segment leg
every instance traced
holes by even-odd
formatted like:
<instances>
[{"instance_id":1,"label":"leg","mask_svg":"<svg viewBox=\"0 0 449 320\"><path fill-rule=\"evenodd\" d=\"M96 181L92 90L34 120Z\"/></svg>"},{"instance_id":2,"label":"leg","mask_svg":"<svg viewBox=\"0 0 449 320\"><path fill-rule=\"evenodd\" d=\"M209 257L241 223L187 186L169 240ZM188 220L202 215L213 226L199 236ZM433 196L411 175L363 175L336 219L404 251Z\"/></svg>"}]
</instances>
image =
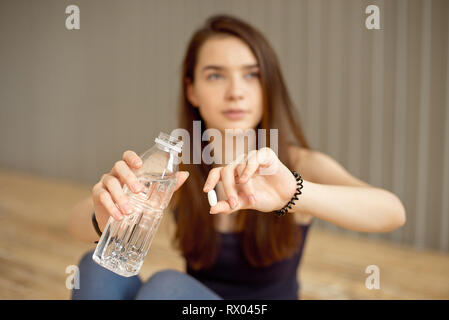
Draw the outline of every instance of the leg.
<instances>
[{"instance_id":1,"label":"leg","mask_svg":"<svg viewBox=\"0 0 449 320\"><path fill-rule=\"evenodd\" d=\"M136 300L223 300L218 295L194 278L187 274L175 270L168 269L157 272L149 278L147 282L143 284L136 296Z\"/></svg>"},{"instance_id":2,"label":"leg","mask_svg":"<svg viewBox=\"0 0 449 320\"><path fill-rule=\"evenodd\" d=\"M82 258L79 264L80 288L78 289L72 289L72 300L119 300L124 299L129 300L134 298L142 283L142 282L138 276L129 277L123 277L108 270L99 265L92 259L93 251L88 251Z\"/></svg>"}]
</instances>

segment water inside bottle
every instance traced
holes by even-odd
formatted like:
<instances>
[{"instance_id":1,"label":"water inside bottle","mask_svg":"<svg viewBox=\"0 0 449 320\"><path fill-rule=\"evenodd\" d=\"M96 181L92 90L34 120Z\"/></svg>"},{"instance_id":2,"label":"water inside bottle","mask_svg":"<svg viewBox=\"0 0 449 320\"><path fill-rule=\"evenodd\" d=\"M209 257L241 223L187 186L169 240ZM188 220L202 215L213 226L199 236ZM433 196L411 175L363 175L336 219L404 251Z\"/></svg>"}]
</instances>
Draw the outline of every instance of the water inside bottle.
<instances>
[{"instance_id":1,"label":"water inside bottle","mask_svg":"<svg viewBox=\"0 0 449 320\"><path fill-rule=\"evenodd\" d=\"M173 194L176 183L176 178L175 173L161 178L160 174L157 175L148 174L138 177L139 181L145 186L144 190L138 194L133 193L125 184L124 191L128 197L133 208L133 213L127 216L125 215L123 221L116 221L111 216L94 253L93 259L102 266L118 274L128 277L138 274L156 232L163 217L163 211L167 206Z\"/></svg>"}]
</instances>

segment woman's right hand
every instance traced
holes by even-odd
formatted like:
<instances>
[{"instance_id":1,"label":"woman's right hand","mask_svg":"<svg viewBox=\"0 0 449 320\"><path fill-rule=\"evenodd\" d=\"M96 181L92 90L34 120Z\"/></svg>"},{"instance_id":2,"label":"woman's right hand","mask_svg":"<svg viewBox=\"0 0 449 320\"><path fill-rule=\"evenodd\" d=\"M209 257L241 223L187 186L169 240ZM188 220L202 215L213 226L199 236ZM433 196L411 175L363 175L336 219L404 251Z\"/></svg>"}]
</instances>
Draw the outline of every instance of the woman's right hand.
<instances>
[{"instance_id":1,"label":"woman's right hand","mask_svg":"<svg viewBox=\"0 0 449 320\"><path fill-rule=\"evenodd\" d=\"M139 169L142 165L142 160L135 152L128 150L123 153L122 160L117 161L109 173L103 174L100 180L92 189L92 195L94 206L95 214L100 227L102 230L110 216L117 220L122 220L124 216L132 213L131 206L128 198L123 191L124 183L128 186L132 192L137 193L141 192L144 187L138 180L133 170ZM189 175L188 171L182 171L177 173L177 183L175 191L185 182Z\"/></svg>"}]
</instances>

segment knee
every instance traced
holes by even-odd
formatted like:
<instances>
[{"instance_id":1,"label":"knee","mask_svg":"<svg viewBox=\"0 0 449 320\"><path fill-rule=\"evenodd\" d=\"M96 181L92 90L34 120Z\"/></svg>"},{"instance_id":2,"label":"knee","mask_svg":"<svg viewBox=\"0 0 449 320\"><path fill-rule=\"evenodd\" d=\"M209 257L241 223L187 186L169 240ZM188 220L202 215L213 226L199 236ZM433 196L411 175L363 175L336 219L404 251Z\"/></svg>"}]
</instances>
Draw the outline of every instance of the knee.
<instances>
[{"instance_id":1,"label":"knee","mask_svg":"<svg viewBox=\"0 0 449 320\"><path fill-rule=\"evenodd\" d=\"M120 276L105 268L96 263L92 258L94 251L92 250L84 254L81 258L78 265L79 269L79 274L80 284L79 289L72 290L72 299L133 299L136 293L141 286L142 282L138 276L134 276L128 278Z\"/></svg>"},{"instance_id":2,"label":"knee","mask_svg":"<svg viewBox=\"0 0 449 320\"><path fill-rule=\"evenodd\" d=\"M179 280L183 279L186 275L183 273L179 271L172 269L167 269L159 271L158 271L151 276L150 279L153 284L158 283L166 285L171 282L174 282L179 283Z\"/></svg>"},{"instance_id":3,"label":"knee","mask_svg":"<svg viewBox=\"0 0 449 320\"><path fill-rule=\"evenodd\" d=\"M181 272L175 270L169 269L165 269L167 270L162 270L155 273L143 284L136 297L137 300L167 300L176 299L179 295L183 295L187 299L183 292L185 291L186 283L186 276Z\"/></svg>"},{"instance_id":4,"label":"knee","mask_svg":"<svg viewBox=\"0 0 449 320\"><path fill-rule=\"evenodd\" d=\"M94 250L93 250L86 252L81 258L78 264L79 269L89 269L87 268L94 266L92 265L97 265L93 259L92 257L94 252Z\"/></svg>"},{"instance_id":5,"label":"knee","mask_svg":"<svg viewBox=\"0 0 449 320\"><path fill-rule=\"evenodd\" d=\"M81 275L88 276L94 273L97 277L100 272L100 274L104 274L113 273L101 266L96 262L93 259L94 250L90 250L83 254L80 259L78 263L78 267Z\"/></svg>"},{"instance_id":6,"label":"knee","mask_svg":"<svg viewBox=\"0 0 449 320\"><path fill-rule=\"evenodd\" d=\"M157 272L152 275L142 286L136 297L137 300L158 300L175 299L181 295L186 299L187 299L183 292L183 287L187 286L186 279L186 275L181 272L174 270L170 269L166 269Z\"/></svg>"},{"instance_id":7,"label":"knee","mask_svg":"<svg viewBox=\"0 0 449 320\"><path fill-rule=\"evenodd\" d=\"M166 269L157 272L152 275L142 287L137 295L136 299L141 300L157 300L161 299L165 300L192 299L220 299L216 294L188 275L182 272L172 269Z\"/></svg>"}]
</instances>

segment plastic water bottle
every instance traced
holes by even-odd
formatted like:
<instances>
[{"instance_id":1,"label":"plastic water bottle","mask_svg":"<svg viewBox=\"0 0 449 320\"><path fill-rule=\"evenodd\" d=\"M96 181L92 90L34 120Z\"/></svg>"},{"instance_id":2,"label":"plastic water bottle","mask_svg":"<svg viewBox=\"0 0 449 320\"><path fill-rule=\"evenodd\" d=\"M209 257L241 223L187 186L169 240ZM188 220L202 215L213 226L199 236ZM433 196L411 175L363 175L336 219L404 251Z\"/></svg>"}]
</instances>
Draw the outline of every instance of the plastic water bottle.
<instances>
[{"instance_id":1,"label":"plastic water bottle","mask_svg":"<svg viewBox=\"0 0 449 320\"><path fill-rule=\"evenodd\" d=\"M125 183L123 190L128 197L133 210L131 214L118 221L111 217L109 219L93 255L93 260L102 266L122 276L129 277L138 274L153 240L163 216L164 210L168 205L177 183L176 173L178 172L179 154L182 150L183 142L167 134L161 132L155 140L155 145L140 156L143 164L135 173L136 177L145 187L143 191L138 194L133 193Z\"/></svg>"}]
</instances>

